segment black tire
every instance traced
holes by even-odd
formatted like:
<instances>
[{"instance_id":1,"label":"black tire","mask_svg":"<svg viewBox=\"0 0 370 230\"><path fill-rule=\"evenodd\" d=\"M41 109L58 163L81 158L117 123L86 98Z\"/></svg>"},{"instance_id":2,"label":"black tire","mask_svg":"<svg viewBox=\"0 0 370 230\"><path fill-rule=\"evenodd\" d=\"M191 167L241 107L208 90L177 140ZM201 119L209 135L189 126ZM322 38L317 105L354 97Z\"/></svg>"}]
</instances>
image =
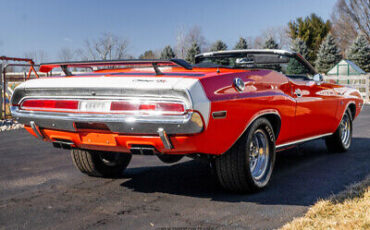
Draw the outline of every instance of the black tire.
<instances>
[{"instance_id":1,"label":"black tire","mask_svg":"<svg viewBox=\"0 0 370 230\"><path fill-rule=\"evenodd\" d=\"M343 116L343 117L336 131L332 135L325 138L325 141L328 151L334 153L339 153L346 152L350 147L352 139L352 121L353 119L350 111L348 109ZM349 132L345 135L347 136L342 136L342 132ZM346 123L347 125L343 124ZM348 123L345 122L347 121Z\"/></svg>"},{"instance_id":2,"label":"black tire","mask_svg":"<svg viewBox=\"0 0 370 230\"><path fill-rule=\"evenodd\" d=\"M157 156L163 163L172 164L170 163L175 163L179 161L183 158L183 155L170 155L166 154L168 155L157 155Z\"/></svg>"},{"instance_id":3,"label":"black tire","mask_svg":"<svg viewBox=\"0 0 370 230\"><path fill-rule=\"evenodd\" d=\"M235 192L255 192L267 186L268 183L271 177L275 161L275 136L270 122L264 118L259 118L251 124L247 130L233 146L226 153L215 159L214 164L216 173L221 186L227 190ZM250 164L256 161L251 158L257 148L252 148L253 143L255 143L255 139L257 134L265 137L265 144L267 147L266 151L262 151L269 153L266 161L262 174L257 177L252 174L251 169L256 168ZM260 148L258 148L257 158L264 154L260 154Z\"/></svg>"},{"instance_id":4,"label":"black tire","mask_svg":"<svg viewBox=\"0 0 370 230\"><path fill-rule=\"evenodd\" d=\"M77 149L71 149L71 156L74 164L76 168L80 170L81 172L90 176L99 177L116 177L121 176L123 171L128 165L131 159L132 155L123 153L111 152L106 152L89 150Z\"/></svg>"}]
</instances>

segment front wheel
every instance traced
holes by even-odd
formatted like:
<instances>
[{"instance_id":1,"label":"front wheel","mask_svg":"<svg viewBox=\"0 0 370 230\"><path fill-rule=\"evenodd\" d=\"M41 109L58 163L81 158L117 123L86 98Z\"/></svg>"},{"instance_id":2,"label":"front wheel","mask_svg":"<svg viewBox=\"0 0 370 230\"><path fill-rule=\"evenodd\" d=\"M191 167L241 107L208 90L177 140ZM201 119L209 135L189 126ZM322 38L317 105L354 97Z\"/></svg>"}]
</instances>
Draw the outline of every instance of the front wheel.
<instances>
[{"instance_id":1,"label":"front wheel","mask_svg":"<svg viewBox=\"0 0 370 230\"><path fill-rule=\"evenodd\" d=\"M131 159L132 155L123 153L98 151L78 149L72 149L71 152L72 159L74 164L81 172L90 176L99 177L116 177L122 175L123 170L127 167Z\"/></svg>"},{"instance_id":2,"label":"front wheel","mask_svg":"<svg viewBox=\"0 0 370 230\"><path fill-rule=\"evenodd\" d=\"M257 191L267 186L272 173L275 160L275 136L270 122L264 118L260 118L255 121L252 124L244 135L236 142L232 148L222 155L215 159L215 167L217 176L221 186L228 190L236 192L252 192Z\"/></svg>"},{"instance_id":3,"label":"front wheel","mask_svg":"<svg viewBox=\"0 0 370 230\"><path fill-rule=\"evenodd\" d=\"M350 147L352 139L352 118L351 113L348 109L343 116L343 117L336 131L332 135L325 138L326 145L329 151L332 152L346 152Z\"/></svg>"}]
</instances>

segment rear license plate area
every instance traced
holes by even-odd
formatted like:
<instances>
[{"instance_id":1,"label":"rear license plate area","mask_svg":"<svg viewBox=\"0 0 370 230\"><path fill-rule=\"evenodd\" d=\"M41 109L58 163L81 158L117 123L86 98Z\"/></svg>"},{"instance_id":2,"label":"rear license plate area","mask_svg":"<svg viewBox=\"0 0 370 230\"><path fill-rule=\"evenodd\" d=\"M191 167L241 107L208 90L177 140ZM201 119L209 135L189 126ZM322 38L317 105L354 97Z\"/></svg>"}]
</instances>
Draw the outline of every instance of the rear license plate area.
<instances>
[{"instance_id":1,"label":"rear license plate area","mask_svg":"<svg viewBox=\"0 0 370 230\"><path fill-rule=\"evenodd\" d=\"M81 100L79 104L79 110L83 112L109 112L110 110L111 105L111 101L99 100Z\"/></svg>"}]
</instances>

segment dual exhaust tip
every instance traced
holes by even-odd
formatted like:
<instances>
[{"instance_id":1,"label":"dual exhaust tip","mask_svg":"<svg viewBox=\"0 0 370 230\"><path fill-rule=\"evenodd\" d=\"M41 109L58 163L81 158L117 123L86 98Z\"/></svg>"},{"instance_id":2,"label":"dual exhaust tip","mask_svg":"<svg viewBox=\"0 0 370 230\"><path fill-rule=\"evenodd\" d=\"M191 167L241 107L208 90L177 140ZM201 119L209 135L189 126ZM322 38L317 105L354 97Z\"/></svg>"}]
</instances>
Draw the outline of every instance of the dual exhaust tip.
<instances>
[{"instance_id":1,"label":"dual exhaust tip","mask_svg":"<svg viewBox=\"0 0 370 230\"><path fill-rule=\"evenodd\" d=\"M72 141L66 140L54 140L56 141L52 141L54 142L52 143L55 148L59 148L66 149L70 150L74 144Z\"/></svg>"}]
</instances>

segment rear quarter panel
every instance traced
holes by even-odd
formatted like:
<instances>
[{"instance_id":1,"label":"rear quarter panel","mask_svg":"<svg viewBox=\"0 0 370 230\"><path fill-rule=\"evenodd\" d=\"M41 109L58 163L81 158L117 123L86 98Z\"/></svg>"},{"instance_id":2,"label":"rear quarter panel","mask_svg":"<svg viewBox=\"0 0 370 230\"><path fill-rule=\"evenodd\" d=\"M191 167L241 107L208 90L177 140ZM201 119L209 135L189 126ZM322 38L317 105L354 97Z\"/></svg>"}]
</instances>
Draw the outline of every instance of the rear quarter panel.
<instances>
[{"instance_id":1,"label":"rear quarter panel","mask_svg":"<svg viewBox=\"0 0 370 230\"><path fill-rule=\"evenodd\" d=\"M220 74L210 77L202 78L201 82L208 98L211 102L211 113L218 111L227 111L227 116L223 119L214 119L211 114L209 124L205 131L205 135L207 135L207 140L212 143L207 144L209 151L220 154L228 150L245 131L249 124L257 117L263 114L272 112L279 114L281 121L281 126L279 135L276 142L278 144L292 140L295 136L290 133L294 128L293 122L295 114L295 101L288 95L291 90L288 79L283 75L273 71L265 70L257 70L253 71ZM233 86L233 80L240 77L245 83L245 88L243 92L238 92Z\"/></svg>"}]
</instances>

